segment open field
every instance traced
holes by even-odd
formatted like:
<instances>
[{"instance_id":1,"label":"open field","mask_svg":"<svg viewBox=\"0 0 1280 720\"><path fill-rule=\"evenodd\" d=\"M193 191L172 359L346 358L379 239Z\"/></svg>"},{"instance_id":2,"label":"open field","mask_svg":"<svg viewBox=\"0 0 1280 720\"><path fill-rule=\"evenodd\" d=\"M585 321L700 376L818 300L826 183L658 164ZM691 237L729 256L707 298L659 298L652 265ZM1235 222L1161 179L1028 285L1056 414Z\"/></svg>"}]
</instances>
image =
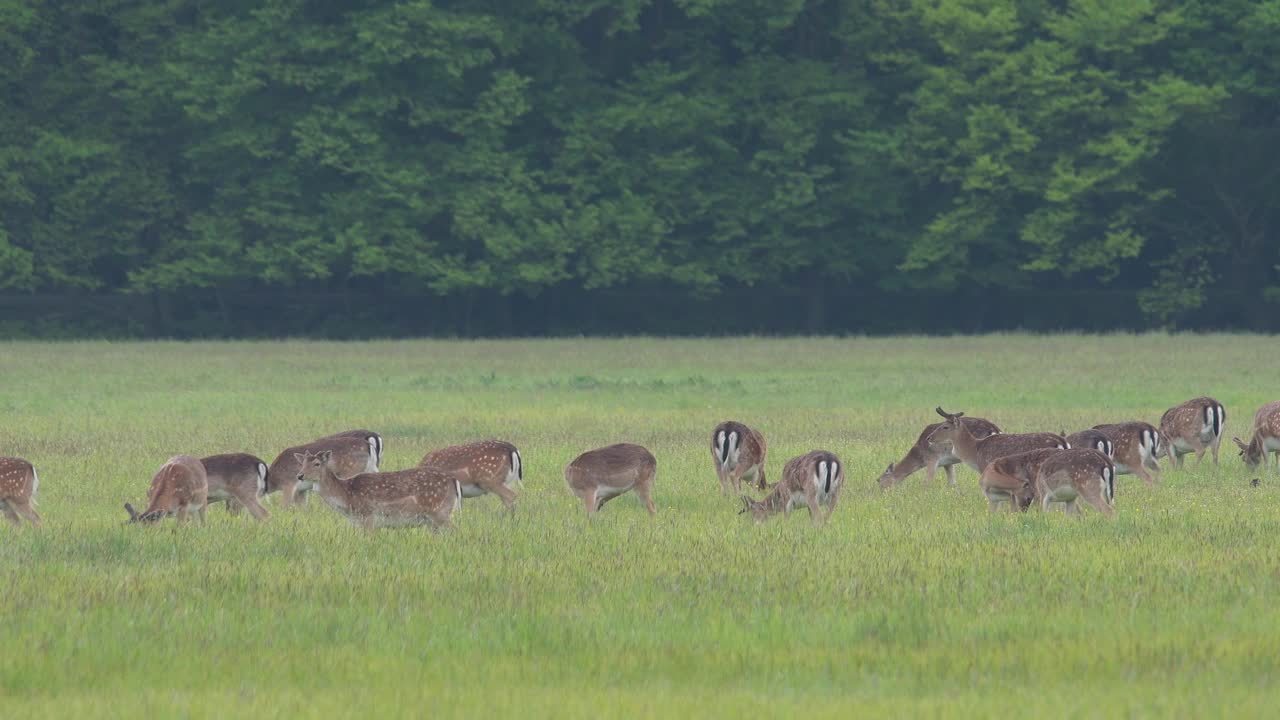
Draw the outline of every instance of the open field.
<instances>
[{"instance_id":1,"label":"open field","mask_svg":"<svg viewBox=\"0 0 1280 720\"><path fill-rule=\"evenodd\" d=\"M0 529L0 717L200 717L485 716L490 712L554 717L908 714L934 716L1264 716L1280 701L1280 477L1247 471L1226 442L1220 467L1165 472L1165 485L1152 490L1130 475L1119 477L1116 520L1060 514L989 515L971 469L961 469L955 489L916 474L892 492L880 493L873 480L908 448L937 405L996 420L1006 431L1079 429L1105 420L1158 420L1163 409L1198 394L1214 394L1227 408L1227 435L1244 434L1257 405L1280 397L1280 358L1274 337L1153 335L912 339L519 341L515 342L0 344L0 455L23 455L38 466L44 531ZM172 453L254 452L268 461L286 445L354 426L377 430L386 440L385 470L411 466L429 449L464 439L500 435L522 448L527 487L512 518L493 496L466 501L450 534L414 530L359 532L316 499L305 509L279 511L263 526L213 507L205 527L123 528L125 500L140 503L155 469ZM720 496L707 445L713 424L730 416L760 428L769 439L771 481L788 458L818 446L834 450L847 462L848 485L830 525L816 530L803 513L756 526L737 514L737 500ZM628 495L590 521L564 485L561 468L580 451L621 439L646 444L659 459L656 520Z\"/></svg>"}]
</instances>

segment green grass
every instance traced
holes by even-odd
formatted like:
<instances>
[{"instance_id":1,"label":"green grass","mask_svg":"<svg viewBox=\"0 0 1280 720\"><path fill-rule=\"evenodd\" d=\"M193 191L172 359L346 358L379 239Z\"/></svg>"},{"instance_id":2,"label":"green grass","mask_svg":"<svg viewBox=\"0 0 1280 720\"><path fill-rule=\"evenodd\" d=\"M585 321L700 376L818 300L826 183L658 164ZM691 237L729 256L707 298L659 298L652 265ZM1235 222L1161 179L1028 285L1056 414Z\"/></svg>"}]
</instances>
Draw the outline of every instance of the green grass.
<instances>
[{"instance_id":1,"label":"green grass","mask_svg":"<svg viewBox=\"0 0 1280 720\"><path fill-rule=\"evenodd\" d=\"M1211 393L1226 404L1228 434L1243 434L1257 405L1280 396L1275 338L1147 335L871 339L534 341L329 343L7 343L0 346L0 454L26 456L39 468L44 531L0 529L0 718L132 717L600 716L1264 716L1280 701L1280 479L1268 475L1256 490L1234 451L1223 448L1223 466L1167 473L1159 489L1122 475L1115 518L988 514L972 471L961 469L959 486L924 485L921 472L888 494L873 484L880 471L909 447L938 404L995 420L1007 430L1076 430L1099 422L1135 418L1156 422L1164 408L1195 395ZM493 496L466 501L451 534L406 529L363 534L322 504L275 513L267 525L214 510L206 527L125 528L122 501L142 502L153 471L171 454L249 451L269 460L284 446L353 426L384 433L387 469L405 468L443 444L491 435L520 446L528 472L517 515L505 517ZM760 428L769 439L772 480L787 458L820 446L845 458L849 483L830 525L817 530L803 513L753 526L719 493L707 445L713 424L730 416ZM646 444L658 457L656 520L628 495L589 521L563 483L562 467L582 450L621 440Z\"/></svg>"}]
</instances>

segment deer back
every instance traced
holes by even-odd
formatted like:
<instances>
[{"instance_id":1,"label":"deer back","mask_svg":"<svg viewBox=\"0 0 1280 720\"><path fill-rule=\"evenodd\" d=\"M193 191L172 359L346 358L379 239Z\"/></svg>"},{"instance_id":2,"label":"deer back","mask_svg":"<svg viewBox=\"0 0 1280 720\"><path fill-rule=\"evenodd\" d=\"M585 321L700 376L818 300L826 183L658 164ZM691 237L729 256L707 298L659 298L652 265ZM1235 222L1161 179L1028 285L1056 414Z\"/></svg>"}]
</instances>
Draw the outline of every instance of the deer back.
<instances>
[{"instance_id":1,"label":"deer back","mask_svg":"<svg viewBox=\"0 0 1280 720\"><path fill-rule=\"evenodd\" d=\"M35 497L38 487L38 477L32 464L24 459L13 457L0 457L0 501L12 499L17 500L29 500Z\"/></svg>"},{"instance_id":2,"label":"deer back","mask_svg":"<svg viewBox=\"0 0 1280 720\"><path fill-rule=\"evenodd\" d=\"M454 477L463 483L504 479L512 470L522 477L523 471L523 462L517 449L512 443L499 440L484 440L439 449L425 454L419 463L419 467L431 467Z\"/></svg>"},{"instance_id":3,"label":"deer back","mask_svg":"<svg viewBox=\"0 0 1280 720\"><path fill-rule=\"evenodd\" d=\"M370 470L372 465L376 463L376 449L363 437L344 435L336 435L319 439L306 444L285 449L272 462L267 472L266 489L269 492L294 479L301 469L296 454L310 453L314 454L327 450L332 451L335 473L341 478L346 479Z\"/></svg>"},{"instance_id":4,"label":"deer back","mask_svg":"<svg viewBox=\"0 0 1280 720\"><path fill-rule=\"evenodd\" d=\"M246 453L228 453L205 457L200 460L206 471L210 494L226 494L249 493L259 496L265 492L267 479L269 475L269 467L260 457Z\"/></svg>"}]
</instances>

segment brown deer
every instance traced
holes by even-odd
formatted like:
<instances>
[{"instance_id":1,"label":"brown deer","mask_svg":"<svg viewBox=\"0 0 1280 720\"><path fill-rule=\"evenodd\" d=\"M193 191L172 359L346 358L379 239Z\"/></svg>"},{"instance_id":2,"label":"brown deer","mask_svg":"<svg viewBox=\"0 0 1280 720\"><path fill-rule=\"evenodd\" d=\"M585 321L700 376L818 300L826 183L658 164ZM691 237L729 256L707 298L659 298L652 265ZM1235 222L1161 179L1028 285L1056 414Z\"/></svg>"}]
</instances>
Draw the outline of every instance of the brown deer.
<instances>
[{"instance_id":1,"label":"brown deer","mask_svg":"<svg viewBox=\"0 0 1280 720\"><path fill-rule=\"evenodd\" d=\"M513 510L517 495L512 487L523 487L523 463L519 452L513 444L498 440L485 440L440 449L426 454L419 463L419 467L433 467L459 480L463 498L472 498L488 493L497 495L508 510Z\"/></svg>"},{"instance_id":2,"label":"brown deer","mask_svg":"<svg viewBox=\"0 0 1280 720\"><path fill-rule=\"evenodd\" d=\"M1111 439L1102 431L1090 428L1068 435L1064 432L1069 444L1072 449L1086 448L1098 450L1109 458L1113 456L1114 445Z\"/></svg>"},{"instance_id":3,"label":"brown deer","mask_svg":"<svg viewBox=\"0 0 1280 720\"><path fill-rule=\"evenodd\" d=\"M245 453L232 453L209 456L201 459L206 471L208 486L208 503L225 502L228 512L236 515L243 506L257 521L265 521L271 516L258 500L265 490L269 469L265 462L256 456Z\"/></svg>"},{"instance_id":4,"label":"brown deer","mask_svg":"<svg viewBox=\"0 0 1280 720\"><path fill-rule=\"evenodd\" d=\"M652 453L642 446L628 443L619 443L584 452L572 461L565 469L564 476L571 491L582 500L588 514L595 514L610 500L623 494L632 489L643 503L651 516L656 515L656 508L652 498L652 489L656 474L657 463Z\"/></svg>"},{"instance_id":5,"label":"brown deer","mask_svg":"<svg viewBox=\"0 0 1280 720\"><path fill-rule=\"evenodd\" d=\"M899 462L890 464L878 479L879 486L883 489L893 487L921 468L926 470L925 482L932 483L938 468L944 468L949 484L955 485L955 466L962 461L952 453L949 447L935 448L929 444L928 437L943 423L934 423L926 426L913 446ZM982 439L1002 432L995 424L985 419L972 417L963 417L961 421L974 437Z\"/></svg>"},{"instance_id":6,"label":"brown deer","mask_svg":"<svg viewBox=\"0 0 1280 720\"><path fill-rule=\"evenodd\" d=\"M20 526L23 517L35 527L42 527L42 519L34 508L36 504L36 495L39 483L38 476L32 464L24 459L12 457L0 457L0 509L13 526Z\"/></svg>"},{"instance_id":7,"label":"brown deer","mask_svg":"<svg viewBox=\"0 0 1280 720\"><path fill-rule=\"evenodd\" d=\"M954 455L981 474L989 463L997 458L1040 448L1066 449L1070 447L1066 439L1061 435L1043 432L1010 434L1002 433L979 439L966 428L962 421L963 413L947 413L939 406L935 411L946 419L928 437L928 443L938 451L946 450L949 445Z\"/></svg>"},{"instance_id":8,"label":"brown deer","mask_svg":"<svg viewBox=\"0 0 1280 720\"><path fill-rule=\"evenodd\" d=\"M739 514L750 512L756 522L763 522L771 516L780 512L787 514L798 507L807 506L814 525L822 525L835 510L844 480L844 468L838 457L833 453L822 450L814 450L806 454L792 459L783 468L782 479L763 500L755 501L746 496L742 496L744 508ZM824 518L819 508L824 505L828 508Z\"/></svg>"},{"instance_id":9,"label":"brown deer","mask_svg":"<svg viewBox=\"0 0 1280 720\"><path fill-rule=\"evenodd\" d=\"M316 453L325 450L332 450L339 477L350 478L360 473L377 472L380 466L383 447L382 438L376 433L365 430L351 430L317 439L307 444L288 448L280 452L269 468L264 495L280 491L283 499L282 506L305 505L307 492L313 489L309 483L298 481L297 455L307 452Z\"/></svg>"},{"instance_id":10,"label":"brown deer","mask_svg":"<svg viewBox=\"0 0 1280 720\"><path fill-rule=\"evenodd\" d=\"M1077 448L1053 454L1041 463L1036 478L1036 499L1044 510L1048 510L1051 503L1064 503L1067 513L1079 514L1078 500L1083 499L1108 517L1114 515L1115 482L1116 468L1111 459L1095 449Z\"/></svg>"},{"instance_id":11,"label":"brown deer","mask_svg":"<svg viewBox=\"0 0 1280 720\"><path fill-rule=\"evenodd\" d=\"M762 491L767 489L765 466L767 454L767 446L763 434L737 421L725 421L715 427L712 434L711 449L723 494L740 493L743 478Z\"/></svg>"},{"instance_id":12,"label":"brown deer","mask_svg":"<svg viewBox=\"0 0 1280 720\"><path fill-rule=\"evenodd\" d=\"M1094 429L1100 431L1112 441L1113 447L1112 457L1114 464L1115 475L1134 474L1140 477L1150 486L1160 482L1160 468L1156 460L1160 452L1161 442L1159 431L1149 423L1138 421L1129 421L1120 423L1096 425Z\"/></svg>"},{"instance_id":13,"label":"brown deer","mask_svg":"<svg viewBox=\"0 0 1280 720\"><path fill-rule=\"evenodd\" d=\"M1211 397L1197 397L1169 409L1162 416L1159 429L1163 441L1162 448L1174 467L1183 468L1183 455L1194 452L1197 458L1197 466L1203 462L1206 449L1211 451L1214 466L1219 464L1219 449L1225 422L1225 409L1223 405Z\"/></svg>"},{"instance_id":14,"label":"brown deer","mask_svg":"<svg viewBox=\"0 0 1280 720\"><path fill-rule=\"evenodd\" d=\"M1066 450L1055 448L1040 448L998 458L989 463L983 471L978 484L989 501L989 509L993 512L998 509L1001 503L1008 503L1010 512L1017 511L1025 511L1035 497L1034 485L1040 466L1049 458Z\"/></svg>"},{"instance_id":15,"label":"brown deer","mask_svg":"<svg viewBox=\"0 0 1280 720\"><path fill-rule=\"evenodd\" d=\"M194 510L198 515L200 522L204 524L208 490L207 473L201 460L186 454L172 457L158 470L151 483L148 498L148 508L140 514L127 502L123 505L130 516L130 523L155 523L165 517L176 515L179 526L187 522L190 511Z\"/></svg>"},{"instance_id":16,"label":"brown deer","mask_svg":"<svg viewBox=\"0 0 1280 720\"><path fill-rule=\"evenodd\" d=\"M345 479L338 474L340 467L335 451L326 449L316 453L305 451L298 453L297 481L311 483L329 506L357 526L369 530L386 527L409 527L426 525L435 530L450 528L452 515L461 507L462 491L458 480L435 468L417 467L399 471L362 473Z\"/></svg>"},{"instance_id":17,"label":"brown deer","mask_svg":"<svg viewBox=\"0 0 1280 720\"><path fill-rule=\"evenodd\" d=\"M1238 437L1232 438L1240 450L1240 455L1248 468L1255 469L1261 464L1265 469L1270 467L1270 453L1277 453L1277 467L1280 468L1280 400L1262 405L1255 414L1250 441L1246 444Z\"/></svg>"}]
</instances>

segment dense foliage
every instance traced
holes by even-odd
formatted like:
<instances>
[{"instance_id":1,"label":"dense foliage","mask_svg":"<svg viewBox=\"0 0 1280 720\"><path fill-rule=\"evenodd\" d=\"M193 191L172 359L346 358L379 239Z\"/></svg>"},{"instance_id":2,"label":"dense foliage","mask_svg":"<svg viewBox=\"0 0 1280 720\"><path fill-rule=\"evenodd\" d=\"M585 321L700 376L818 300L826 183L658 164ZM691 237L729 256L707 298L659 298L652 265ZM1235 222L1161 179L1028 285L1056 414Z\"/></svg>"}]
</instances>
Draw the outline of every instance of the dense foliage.
<instances>
[{"instance_id":1,"label":"dense foliage","mask_svg":"<svg viewBox=\"0 0 1280 720\"><path fill-rule=\"evenodd\" d=\"M1280 200L1280 0L524 0L320 2L70 1L0 0L0 292L156 292L296 289L532 297L554 289L655 288L703 299L733 289L983 292L1129 288L1151 324L1175 324L1216 296L1233 308L1237 325L1260 327L1276 293L1280 244L1270 223Z\"/></svg>"}]
</instances>

